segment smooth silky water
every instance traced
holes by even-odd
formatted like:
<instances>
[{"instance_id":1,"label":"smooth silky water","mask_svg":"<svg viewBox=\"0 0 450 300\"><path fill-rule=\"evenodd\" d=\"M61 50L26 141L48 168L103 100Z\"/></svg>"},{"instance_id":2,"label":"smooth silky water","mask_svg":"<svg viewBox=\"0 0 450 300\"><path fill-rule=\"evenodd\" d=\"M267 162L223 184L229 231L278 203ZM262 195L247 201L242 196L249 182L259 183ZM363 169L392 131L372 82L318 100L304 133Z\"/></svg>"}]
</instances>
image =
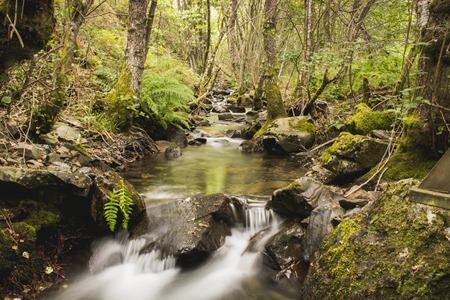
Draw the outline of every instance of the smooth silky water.
<instances>
[{"instance_id":1,"label":"smooth silky water","mask_svg":"<svg viewBox=\"0 0 450 300\"><path fill-rule=\"evenodd\" d=\"M149 208L197 194L221 193L236 196L244 202L246 208L244 224L237 224L223 246L215 252L209 260L194 270L182 271L175 266L175 258L170 256L162 259L160 253L154 252L143 254L138 253L151 238L158 239L158 231L150 232L142 239L128 240L126 233L121 233L114 239L106 239L98 241L93 245L93 254L90 260L89 270L54 299L96 299L113 300L117 299L154 300L270 299L294 299L294 295L279 289L261 275L261 256L257 250L261 249L265 241L277 232L278 220L271 212L264 209L264 205L275 189L285 186L305 173L291 158L269 156L265 154L244 154L237 150L241 140L222 137L208 138L206 145L183 148L183 155L173 160L166 159L163 154L154 156L130 166L125 176L143 196ZM209 135L218 136L232 126L240 126L226 123L219 123L207 129ZM250 238L260 230L271 226L270 233L256 244L248 248Z\"/></svg>"}]
</instances>

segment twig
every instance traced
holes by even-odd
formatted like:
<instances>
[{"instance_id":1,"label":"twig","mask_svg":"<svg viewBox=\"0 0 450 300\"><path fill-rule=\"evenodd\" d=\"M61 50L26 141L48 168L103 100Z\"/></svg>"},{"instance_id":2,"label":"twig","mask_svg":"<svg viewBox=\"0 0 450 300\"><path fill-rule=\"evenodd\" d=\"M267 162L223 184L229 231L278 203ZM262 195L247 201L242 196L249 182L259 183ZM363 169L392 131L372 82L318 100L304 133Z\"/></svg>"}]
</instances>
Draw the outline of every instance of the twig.
<instances>
[{"instance_id":1,"label":"twig","mask_svg":"<svg viewBox=\"0 0 450 300\"><path fill-rule=\"evenodd\" d=\"M15 32L19 40L19 42L23 49L24 48L25 48L24 44L19 32L17 30L15 24L14 25L8 14L6 16L10 23L10 25L12 29L13 32ZM10 36L10 40L12 37L12 33Z\"/></svg>"},{"instance_id":2,"label":"twig","mask_svg":"<svg viewBox=\"0 0 450 300\"><path fill-rule=\"evenodd\" d=\"M355 192L359 190L364 186L368 184L381 170L384 170L383 173L388 169L383 167L387 164L387 162L390 160L388 159L387 158L382 167L383 168L378 169L370 178L356 188L350 191L344 195L344 199L345 198L349 196Z\"/></svg>"},{"instance_id":3,"label":"twig","mask_svg":"<svg viewBox=\"0 0 450 300\"><path fill-rule=\"evenodd\" d=\"M330 140L310 150L309 151L309 152L313 152L321 148L334 142L337 138L334 138Z\"/></svg>"}]
</instances>

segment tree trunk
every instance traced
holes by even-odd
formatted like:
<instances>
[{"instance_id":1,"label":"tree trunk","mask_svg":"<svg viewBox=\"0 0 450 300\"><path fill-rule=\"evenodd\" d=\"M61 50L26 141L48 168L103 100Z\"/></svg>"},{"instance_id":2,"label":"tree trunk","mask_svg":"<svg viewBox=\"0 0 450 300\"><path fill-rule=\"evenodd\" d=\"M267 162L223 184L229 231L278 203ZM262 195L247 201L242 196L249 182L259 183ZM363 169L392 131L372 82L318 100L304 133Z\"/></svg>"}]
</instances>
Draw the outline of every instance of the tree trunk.
<instances>
[{"instance_id":1,"label":"tree trunk","mask_svg":"<svg viewBox=\"0 0 450 300\"><path fill-rule=\"evenodd\" d=\"M238 60L236 40L236 28L237 16L238 4L238 0L231 0L230 3L230 13L228 21L228 45L231 62L231 63L233 74L237 79L238 76L238 64L237 60Z\"/></svg>"},{"instance_id":2,"label":"tree trunk","mask_svg":"<svg viewBox=\"0 0 450 300\"><path fill-rule=\"evenodd\" d=\"M139 95L139 91L142 79L146 55L147 27L147 16L148 0L129 0L129 22L125 60L126 65L131 77L130 82L131 88L135 95Z\"/></svg>"},{"instance_id":3,"label":"tree trunk","mask_svg":"<svg viewBox=\"0 0 450 300\"><path fill-rule=\"evenodd\" d=\"M264 49L266 57L266 70L265 87L267 106L267 119L266 124L278 118L287 116L282 99L281 91L280 91L277 80L278 68L276 52L277 54L276 34L277 0L266 0L264 9L265 17L265 22L263 27L264 43Z\"/></svg>"},{"instance_id":4,"label":"tree trunk","mask_svg":"<svg viewBox=\"0 0 450 300\"><path fill-rule=\"evenodd\" d=\"M424 178L434 164L433 159L438 158L448 147L449 130L448 123L450 119L450 54L448 50L450 46L450 2L435 0L418 0L418 22L421 32L421 40L425 42L419 62L420 74L418 80L419 89L416 96L429 100L421 102L415 112L403 122L403 132L395 152L387 165L387 170L383 176L395 180L411 177Z\"/></svg>"},{"instance_id":5,"label":"tree trunk","mask_svg":"<svg viewBox=\"0 0 450 300\"><path fill-rule=\"evenodd\" d=\"M422 41L426 43L422 50L422 55L419 60L420 75L418 79L419 88L417 95L431 102L431 105L424 102L417 108L417 114L429 123L432 137L432 144L428 146L436 153L447 150L447 139L449 135L448 124L450 121L450 32L450 2L434 0L430 1L418 0L418 12L422 13L419 17Z\"/></svg>"}]
</instances>

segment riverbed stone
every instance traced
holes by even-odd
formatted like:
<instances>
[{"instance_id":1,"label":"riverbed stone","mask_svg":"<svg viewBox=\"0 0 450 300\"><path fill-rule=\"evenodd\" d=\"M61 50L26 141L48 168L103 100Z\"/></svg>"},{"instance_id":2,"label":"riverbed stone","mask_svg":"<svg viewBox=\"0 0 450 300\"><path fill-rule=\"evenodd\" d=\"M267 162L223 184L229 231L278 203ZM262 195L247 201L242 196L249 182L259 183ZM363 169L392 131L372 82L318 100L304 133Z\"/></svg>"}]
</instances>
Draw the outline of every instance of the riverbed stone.
<instances>
[{"instance_id":1,"label":"riverbed stone","mask_svg":"<svg viewBox=\"0 0 450 300\"><path fill-rule=\"evenodd\" d=\"M383 156L389 144L381 140L361 135L354 135L345 132L340 134L334 143L325 151L320 160L322 166L334 173L339 180L346 182L350 181L364 174L379 163Z\"/></svg>"},{"instance_id":2,"label":"riverbed stone","mask_svg":"<svg viewBox=\"0 0 450 300\"><path fill-rule=\"evenodd\" d=\"M387 130L391 129L391 126L395 120L395 116L394 112L384 111L373 111L366 103L361 103L355 106L355 114L352 116L345 122L344 127L345 129L354 134L360 134L365 135L369 133L374 130Z\"/></svg>"},{"instance_id":3,"label":"riverbed stone","mask_svg":"<svg viewBox=\"0 0 450 300\"><path fill-rule=\"evenodd\" d=\"M301 116L302 117L290 117L277 119L270 123L261 137L265 148L270 152L298 153L304 151L312 146L315 140L315 134L316 130L314 125L310 122L309 118Z\"/></svg>"},{"instance_id":4,"label":"riverbed stone","mask_svg":"<svg viewBox=\"0 0 450 300\"><path fill-rule=\"evenodd\" d=\"M271 201L268 202L268 208L272 209L276 212L289 217L293 217L303 219L308 217L314 209L323 204L333 203L343 198L343 196L330 190L321 184L316 182L311 177L303 177L296 180L284 188L274 191Z\"/></svg>"},{"instance_id":5,"label":"riverbed stone","mask_svg":"<svg viewBox=\"0 0 450 300\"><path fill-rule=\"evenodd\" d=\"M230 204L230 199L222 194L214 194L205 196L197 196L173 203L169 205L165 205L166 208L148 208L147 217L131 229L131 238L138 238L157 230L161 236L157 241L152 241L141 251L145 253L155 250L159 250L163 253L174 255L177 259L177 264L184 268L190 268L196 266L209 257L209 255L222 246L226 237L231 234L230 227L233 222L233 215ZM171 219L169 224L167 211L170 211ZM152 213L153 209L159 213ZM173 219L174 214L177 218Z\"/></svg>"}]
</instances>

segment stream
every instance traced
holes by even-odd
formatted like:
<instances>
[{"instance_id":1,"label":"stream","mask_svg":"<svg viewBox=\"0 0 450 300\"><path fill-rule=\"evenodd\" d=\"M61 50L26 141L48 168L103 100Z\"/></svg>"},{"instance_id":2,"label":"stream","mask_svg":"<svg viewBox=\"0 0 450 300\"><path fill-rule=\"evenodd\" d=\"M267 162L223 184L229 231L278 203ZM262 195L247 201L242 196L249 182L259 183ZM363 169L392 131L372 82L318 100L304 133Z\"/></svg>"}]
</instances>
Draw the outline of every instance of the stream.
<instances>
[{"instance_id":1,"label":"stream","mask_svg":"<svg viewBox=\"0 0 450 300\"><path fill-rule=\"evenodd\" d=\"M166 159L164 154L159 154L129 166L124 178L131 182L142 195L149 209L198 194L222 193L236 197L247 203L246 226L238 223L232 230L232 235L226 238L224 245L216 251L208 261L194 270L183 271L175 266L175 258L171 256L161 259L161 254L156 251L140 255L140 250L145 244L145 238L129 240L127 234L123 232L117 235L115 239L104 239L95 242L89 264L89 271L79 275L77 279L55 298L64 300L87 299L117 300L121 299L148 300L163 300L262 299L291 299L295 298L291 291L279 288L268 280L261 268L261 255L256 251L246 251L251 237L261 229L271 226L271 233L276 234L279 221L270 211L264 209L265 204L275 189L283 187L304 174L304 170L291 158L271 156L263 153L241 153L237 148L242 140L223 137L223 133L228 129L242 127L238 123L225 122L215 122L212 127L202 128L207 137L207 144L199 146L189 146L183 149L182 156L171 160ZM272 235L270 234L251 249L262 249L264 242ZM147 234L158 238L158 232L151 232ZM178 218L172 215L167 218Z\"/></svg>"}]
</instances>

